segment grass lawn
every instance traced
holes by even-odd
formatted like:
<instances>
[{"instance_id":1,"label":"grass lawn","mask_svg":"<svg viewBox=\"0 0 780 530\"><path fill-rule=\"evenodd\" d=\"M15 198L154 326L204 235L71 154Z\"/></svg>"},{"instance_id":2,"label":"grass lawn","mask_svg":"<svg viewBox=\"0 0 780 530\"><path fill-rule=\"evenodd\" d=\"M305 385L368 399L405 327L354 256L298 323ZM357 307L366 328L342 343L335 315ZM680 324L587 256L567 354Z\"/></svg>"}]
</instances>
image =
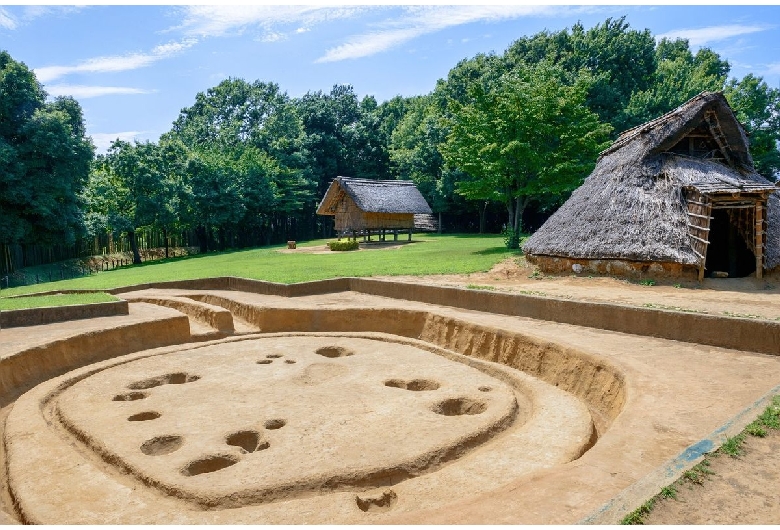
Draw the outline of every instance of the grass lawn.
<instances>
[{"instance_id":1,"label":"grass lawn","mask_svg":"<svg viewBox=\"0 0 780 530\"><path fill-rule=\"evenodd\" d=\"M225 276L231 276L285 283L294 283L338 277L358 277L398 275L462 274L488 270L499 261L520 253L506 249L501 235L456 235L418 234L412 243L397 249L337 252L323 254L278 252L284 245L248 250L214 253L162 260L97 273L93 276L8 289L0 292L0 297L61 289L104 289L152 282ZM297 245L299 249L311 246L324 245L328 240L315 240Z\"/></svg>"},{"instance_id":2,"label":"grass lawn","mask_svg":"<svg viewBox=\"0 0 780 530\"><path fill-rule=\"evenodd\" d=\"M50 295L16 298L0 298L0 310L11 310L44 307L50 307L72 305L77 305L106 302L111 302L119 299L106 293L85 293L83 294L72 294Z\"/></svg>"}]
</instances>

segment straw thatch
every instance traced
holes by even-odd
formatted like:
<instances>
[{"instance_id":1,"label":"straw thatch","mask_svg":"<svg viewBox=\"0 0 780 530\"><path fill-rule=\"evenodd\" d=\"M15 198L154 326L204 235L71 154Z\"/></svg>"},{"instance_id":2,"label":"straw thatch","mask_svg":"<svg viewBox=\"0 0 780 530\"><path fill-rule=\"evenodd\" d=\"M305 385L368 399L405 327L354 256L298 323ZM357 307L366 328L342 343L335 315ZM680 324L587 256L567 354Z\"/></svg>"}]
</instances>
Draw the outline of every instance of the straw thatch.
<instances>
[{"instance_id":1,"label":"straw thatch","mask_svg":"<svg viewBox=\"0 0 780 530\"><path fill-rule=\"evenodd\" d=\"M427 228L431 218L431 209L413 182L394 180L369 180L338 176L330 185L317 210L317 214L335 216L335 229L339 232L359 231L376 229L383 230L407 229L420 228Z\"/></svg>"},{"instance_id":2,"label":"straw thatch","mask_svg":"<svg viewBox=\"0 0 780 530\"><path fill-rule=\"evenodd\" d=\"M625 132L601 154L593 172L568 200L524 245L524 252L531 256L551 256L564 258L601 260L606 259L702 266L702 257L696 253L691 237L688 196L697 193L716 201L751 200L763 201L769 194L764 269L772 269L780 264L780 201L773 184L756 173L748 150L747 137L722 94L704 92L663 116Z\"/></svg>"}]
</instances>

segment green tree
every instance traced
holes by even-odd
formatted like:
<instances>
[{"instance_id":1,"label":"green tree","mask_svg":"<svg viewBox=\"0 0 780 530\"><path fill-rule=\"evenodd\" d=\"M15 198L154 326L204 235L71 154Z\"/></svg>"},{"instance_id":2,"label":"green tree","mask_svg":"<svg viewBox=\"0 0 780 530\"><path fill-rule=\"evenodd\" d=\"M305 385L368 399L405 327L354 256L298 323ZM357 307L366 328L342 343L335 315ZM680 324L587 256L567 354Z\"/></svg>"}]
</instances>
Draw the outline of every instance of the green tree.
<instances>
[{"instance_id":1,"label":"green tree","mask_svg":"<svg viewBox=\"0 0 780 530\"><path fill-rule=\"evenodd\" d=\"M597 113L602 121L611 123L617 132L621 129L620 116L634 92L645 90L651 85L656 67L655 41L648 29L641 31L631 29L623 16L616 20L610 18L586 31L580 22L570 29L553 32L543 31L531 37L523 37L512 44L503 55L508 69L527 63L549 61L560 66L573 80L582 69L587 69L594 79L588 93L587 102L590 109Z\"/></svg>"},{"instance_id":2,"label":"green tree","mask_svg":"<svg viewBox=\"0 0 780 530\"><path fill-rule=\"evenodd\" d=\"M469 174L472 179L459 182L457 191L470 199L493 200L505 205L508 216L507 227L517 235L521 230L522 212L533 197L567 193L577 187L592 169L598 152L606 146L605 140L612 129L599 121L597 115L587 108L586 101L593 78L583 72L572 85L564 82L562 69L545 62L532 65L518 66L511 72L504 75L486 89L481 83L476 83L468 92L469 102L465 104L450 100L449 136L441 148L445 161Z\"/></svg>"},{"instance_id":3,"label":"green tree","mask_svg":"<svg viewBox=\"0 0 780 530\"><path fill-rule=\"evenodd\" d=\"M702 48L695 55L689 50L688 40L680 39L673 41L662 39L658 44L656 50L657 66L650 87L645 90L634 92L619 121L621 131L643 123L669 112L691 98L703 91L718 91L723 89L728 75L729 64L708 48Z\"/></svg>"},{"instance_id":4,"label":"green tree","mask_svg":"<svg viewBox=\"0 0 780 530\"><path fill-rule=\"evenodd\" d=\"M215 233L219 248L226 248L238 239L239 243L256 243L265 231L265 242L270 242L272 232L281 232L300 215L305 204L313 208L309 167L310 159L306 150L303 124L294 102L273 83L247 82L241 79L229 79L203 93L199 93L193 106L182 110L170 133L163 137L181 141L190 151L186 172L186 189L190 191L186 219L196 229L202 250L208 249Z\"/></svg>"},{"instance_id":5,"label":"green tree","mask_svg":"<svg viewBox=\"0 0 780 530\"><path fill-rule=\"evenodd\" d=\"M780 152L777 147L780 140L780 90L769 87L763 79L748 73L742 80L731 79L725 87L724 93L737 118L744 126L749 135L750 150L757 171L770 180L777 180L780 175Z\"/></svg>"},{"instance_id":6,"label":"green tree","mask_svg":"<svg viewBox=\"0 0 780 530\"><path fill-rule=\"evenodd\" d=\"M126 234L133 253L134 264L141 262L136 236L137 229L148 227L162 230L168 255L168 235L170 230L183 224L182 216L187 200L187 191L184 180L187 161L187 151L181 143L169 140L156 144L148 141L131 143L117 140L111 146L106 154L98 157L91 172L89 186L83 196L87 206L87 220L92 233L107 231L118 234Z\"/></svg>"},{"instance_id":7,"label":"green tree","mask_svg":"<svg viewBox=\"0 0 780 530\"><path fill-rule=\"evenodd\" d=\"M86 137L81 108L73 98L60 97L49 103L45 102L46 94L32 72L23 63L14 61L6 51L0 51L0 244L5 245L20 243L72 243L84 228L79 196L88 176L90 162L94 155L94 148L90 139Z\"/></svg>"}]
</instances>

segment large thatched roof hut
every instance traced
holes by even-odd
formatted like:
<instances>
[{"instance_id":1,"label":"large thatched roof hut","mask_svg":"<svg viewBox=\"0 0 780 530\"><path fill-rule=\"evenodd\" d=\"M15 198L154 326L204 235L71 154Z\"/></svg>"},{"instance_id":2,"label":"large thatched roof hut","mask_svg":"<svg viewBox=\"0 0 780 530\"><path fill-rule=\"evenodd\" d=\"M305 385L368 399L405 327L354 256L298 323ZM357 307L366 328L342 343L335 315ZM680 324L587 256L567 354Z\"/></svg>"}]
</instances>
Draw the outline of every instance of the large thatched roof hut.
<instances>
[{"instance_id":1,"label":"large thatched roof hut","mask_svg":"<svg viewBox=\"0 0 780 530\"><path fill-rule=\"evenodd\" d=\"M370 180L339 176L332 181L317 210L318 215L335 216L335 231L340 234L370 233L371 231L400 230L408 230L411 235L412 228L431 229L432 210L413 182L396 180Z\"/></svg>"},{"instance_id":2,"label":"large thatched roof hut","mask_svg":"<svg viewBox=\"0 0 780 530\"><path fill-rule=\"evenodd\" d=\"M780 198L774 185L755 172L745 132L721 93L704 92L667 114L625 132L607 149L601 153L593 172L562 207L526 242L523 248L529 259L545 271L583 271L633 276L644 274L703 277L717 271L733 276L760 275L780 265Z\"/></svg>"}]
</instances>

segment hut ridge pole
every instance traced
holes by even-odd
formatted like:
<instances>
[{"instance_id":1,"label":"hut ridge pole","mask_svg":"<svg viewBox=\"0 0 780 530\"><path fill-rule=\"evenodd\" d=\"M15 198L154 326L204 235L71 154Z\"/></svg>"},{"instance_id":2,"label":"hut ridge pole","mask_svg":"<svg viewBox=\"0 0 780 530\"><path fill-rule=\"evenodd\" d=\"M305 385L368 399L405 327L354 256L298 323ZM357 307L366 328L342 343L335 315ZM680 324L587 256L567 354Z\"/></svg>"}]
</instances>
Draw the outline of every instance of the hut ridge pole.
<instances>
[{"instance_id":1,"label":"hut ridge pole","mask_svg":"<svg viewBox=\"0 0 780 530\"><path fill-rule=\"evenodd\" d=\"M755 220L755 246L756 268L756 277L761 279L763 275L763 214L763 210L760 203L756 205Z\"/></svg>"}]
</instances>

